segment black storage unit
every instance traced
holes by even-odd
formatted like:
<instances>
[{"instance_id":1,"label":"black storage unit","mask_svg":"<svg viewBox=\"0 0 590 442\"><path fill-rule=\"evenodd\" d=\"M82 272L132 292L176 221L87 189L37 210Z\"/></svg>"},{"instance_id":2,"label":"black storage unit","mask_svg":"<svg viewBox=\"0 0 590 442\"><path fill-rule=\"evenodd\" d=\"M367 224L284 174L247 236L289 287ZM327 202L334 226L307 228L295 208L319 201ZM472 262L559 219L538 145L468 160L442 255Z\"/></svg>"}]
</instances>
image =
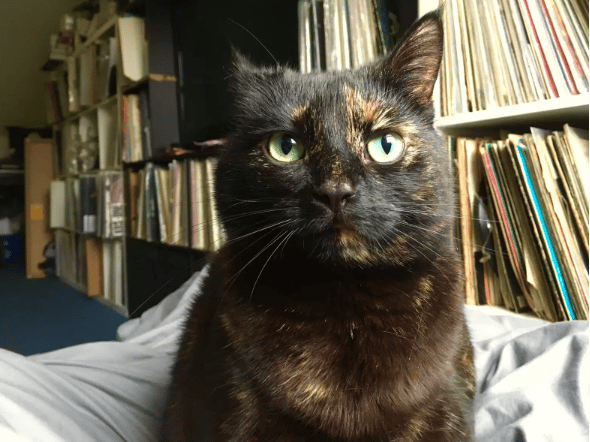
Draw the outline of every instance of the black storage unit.
<instances>
[{"instance_id":1,"label":"black storage unit","mask_svg":"<svg viewBox=\"0 0 590 442\"><path fill-rule=\"evenodd\" d=\"M130 2L133 11L145 14L150 78L146 81L128 88L127 93L136 93L143 88L147 91L149 103L150 135L153 157L138 163L124 166L136 169L144 167L146 162L164 163L170 160L161 155L172 146L193 147L195 142L225 137L228 127L230 98L227 93L232 44L255 63L270 65L275 63L273 56L279 63L298 68L297 0L247 2L235 0L218 1L172 0L146 0L139 2ZM135 318L183 284L194 273L205 265L208 252L126 237L128 313ZM195 155L202 157L215 153L211 151Z\"/></svg>"},{"instance_id":2,"label":"black storage unit","mask_svg":"<svg viewBox=\"0 0 590 442\"><path fill-rule=\"evenodd\" d=\"M128 237L126 241L127 253L128 310L131 318L138 317L146 310L158 303L169 294L179 287L195 272L201 269L207 263L207 253L193 249L158 243L151 243L146 241Z\"/></svg>"},{"instance_id":3,"label":"black storage unit","mask_svg":"<svg viewBox=\"0 0 590 442\"><path fill-rule=\"evenodd\" d=\"M231 49L232 45L256 63L274 65L273 56L279 63L298 68L298 33L297 0L278 1L272 0L249 2L239 0L211 1L171 0L172 12L172 23L178 80L179 119L181 144L190 146L193 142L223 137L228 129L229 99L227 92L231 65Z\"/></svg>"}]
</instances>

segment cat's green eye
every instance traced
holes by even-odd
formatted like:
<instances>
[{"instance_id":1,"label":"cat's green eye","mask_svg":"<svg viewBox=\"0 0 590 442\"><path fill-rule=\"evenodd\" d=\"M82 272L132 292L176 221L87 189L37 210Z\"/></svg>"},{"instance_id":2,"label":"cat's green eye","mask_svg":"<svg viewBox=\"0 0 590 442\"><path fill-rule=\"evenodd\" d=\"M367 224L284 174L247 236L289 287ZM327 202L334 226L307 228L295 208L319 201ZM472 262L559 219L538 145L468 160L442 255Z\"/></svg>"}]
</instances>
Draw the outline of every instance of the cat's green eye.
<instances>
[{"instance_id":1,"label":"cat's green eye","mask_svg":"<svg viewBox=\"0 0 590 442\"><path fill-rule=\"evenodd\" d=\"M270 139L268 145L268 152L272 158L280 162L289 163L293 163L302 159L305 153L305 149L302 143L301 143L289 135L284 133L274 133Z\"/></svg>"},{"instance_id":2,"label":"cat's green eye","mask_svg":"<svg viewBox=\"0 0 590 442\"><path fill-rule=\"evenodd\" d=\"M394 133L389 133L377 136L370 139L367 145L367 149L370 156L374 161L382 163L390 163L399 159L404 154L404 142L401 136Z\"/></svg>"}]
</instances>

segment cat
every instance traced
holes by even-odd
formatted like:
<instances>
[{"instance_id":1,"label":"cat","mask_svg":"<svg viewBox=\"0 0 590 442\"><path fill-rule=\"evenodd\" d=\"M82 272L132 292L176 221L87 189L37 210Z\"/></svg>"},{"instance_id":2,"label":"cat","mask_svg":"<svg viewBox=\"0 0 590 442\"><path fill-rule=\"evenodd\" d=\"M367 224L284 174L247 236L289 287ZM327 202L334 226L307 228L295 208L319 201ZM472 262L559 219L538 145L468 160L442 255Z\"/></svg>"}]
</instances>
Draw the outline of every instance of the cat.
<instances>
[{"instance_id":1,"label":"cat","mask_svg":"<svg viewBox=\"0 0 590 442\"><path fill-rule=\"evenodd\" d=\"M220 151L216 175L216 203L227 237L226 244L213 256L204 285L190 312L178 354L161 431L161 441L274 441L278 442L329 441L473 441L473 417L474 373L472 349L464 316L461 267L453 238L454 194L448 154L433 127L433 91L442 56L442 23L437 10L416 22L391 54L367 66L353 70L301 74L285 67L257 67L239 54L233 74L233 132Z\"/></svg>"}]
</instances>

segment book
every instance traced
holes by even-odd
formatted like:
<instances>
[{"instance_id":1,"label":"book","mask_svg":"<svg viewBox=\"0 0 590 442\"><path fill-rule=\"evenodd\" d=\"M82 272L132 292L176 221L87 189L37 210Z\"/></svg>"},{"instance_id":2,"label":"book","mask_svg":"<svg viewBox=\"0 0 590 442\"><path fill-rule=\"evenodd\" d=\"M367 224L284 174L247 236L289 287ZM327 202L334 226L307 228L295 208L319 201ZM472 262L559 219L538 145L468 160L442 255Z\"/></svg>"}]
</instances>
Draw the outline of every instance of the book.
<instances>
[{"instance_id":1,"label":"book","mask_svg":"<svg viewBox=\"0 0 590 442\"><path fill-rule=\"evenodd\" d=\"M191 246L196 249L203 250L209 250L211 244L208 220L210 216L208 212L209 208L207 202L209 197L208 193L206 175L206 166L204 162L199 160L191 160L190 165L191 201L191 227L192 237Z\"/></svg>"},{"instance_id":2,"label":"book","mask_svg":"<svg viewBox=\"0 0 590 442\"><path fill-rule=\"evenodd\" d=\"M85 241L86 253L85 259L86 263L86 292L87 296L92 297L103 296L104 289L103 286L103 280L104 276L103 271L103 261L102 240L98 238L86 237Z\"/></svg>"},{"instance_id":3,"label":"book","mask_svg":"<svg viewBox=\"0 0 590 442\"><path fill-rule=\"evenodd\" d=\"M337 70L360 67L393 49L395 17L385 6L381 0L299 0L298 5L298 23L299 67L301 72L307 73L316 70Z\"/></svg>"},{"instance_id":4,"label":"book","mask_svg":"<svg viewBox=\"0 0 590 442\"><path fill-rule=\"evenodd\" d=\"M123 306L125 305L123 293L124 292L123 285L123 269L124 265L123 260L123 244L121 240L116 240L110 239L102 241L102 247L103 255L102 259L103 265L103 297L110 302L116 305Z\"/></svg>"},{"instance_id":5,"label":"book","mask_svg":"<svg viewBox=\"0 0 590 442\"><path fill-rule=\"evenodd\" d=\"M130 127L131 123L131 117L130 102L129 95L123 95L122 100L122 135L123 161L128 163L133 161L132 150L132 131Z\"/></svg>"},{"instance_id":6,"label":"book","mask_svg":"<svg viewBox=\"0 0 590 442\"><path fill-rule=\"evenodd\" d=\"M568 2L561 0L450 0L444 3L443 25L445 30L445 51L441 68L441 109L444 116L560 97L588 92L588 23L578 2Z\"/></svg>"},{"instance_id":7,"label":"book","mask_svg":"<svg viewBox=\"0 0 590 442\"><path fill-rule=\"evenodd\" d=\"M132 81L138 81L147 76L149 72L147 62L147 43L145 39L145 23L143 18L132 16L126 16L118 18L120 49L123 75Z\"/></svg>"},{"instance_id":8,"label":"book","mask_svg":"<svg viewBox=\"0 0 590 442\"><path fill-rule=\"evenodd\" d=\"M130 151L130 159L133 163L144 159L144 155L143 138L146 136L142 134L143 130L142 119L140 112L140 107L139 96L136 94L128 94L128 115L127 124L129 137Z\"/></svg>"},{"instance_id":9,"label":"book","mask_svg":"<svg viewBox=\"0 0 590 442\"><path fill-rule=\"evenodd\" d=\"M548 292L543 275L543 268L537 252L533 234L530 229L529 219L528 215L510 154L506 140L500 140L486 144L491 161L496 182L500 189L502 200L498 200L497 219L506 217L510 220L512 231L504 229L505 235L498 250L497 256L502 256L506 264L508 283L511 295L514 300L515 311L521 311L526 308L530 308L539 312L540 316L545 317L545 313L539 310L538 293ZM504 226L509 227L505 221ZM516 260L520 260L520 265ZM524 295L528 292L529 296Z\"/></svg>"},{"instance_id":10,"label":"book","mask_svg":"<svg viewBox=\"0 0 590 442\"><path fill-rule=\"evenodd\" d=\"M546 212L551 229L551 233L555 241L555 247L558 258L562 265L564 276L571 294L573 304L578 317L586 319L588 307L587 302L589 281L585 261L579 251L581 247L575 234L575 228L572 220L568 215L567 210L561 190L558 186L558 176L548 149L546 139L551 135L551 131L535 128L531 128L532 137L538 162L541 169L540 185L539 185L541 196L545 201Z\"/></svg>"},{"instance_id":11,"label":"book","mask_svg":"<svg viewBox=\"0 0 590 442\"><path fill-rule=\"evenodd\" d=\"M79 105L82 107L88 107L94 105L97 100L96 90L97 62L97 49L96 44L92 43L81 53L78 61L79 63Z\"/></svg>"},{"instance_id":12,"label":"book","mask_svg":"<svg viewBox=\"0 0 590 442\"><path fill-rule=\"evenodd\" d=\"M102 170L112 168L116 168L120 165L121 157L117 134L117 108L116 103L112 103L97 107L98 145L99 168Z\"/></svg>"},{"instance_id":13,"label":"book","mask_svg":"<svg viewBox=\"0 0 590 442\"><path fill-rule=\"evenodd\" d=\"M588 246L575 215L581 207L577 201L582 191L574 191L576 177L571 163L583 162L582 170L588 166L585 160L587 133L566 125L563 133L530 127L530 133L502 135L500 139L472 139L460 137L456 139L456 152L462 252L465 270L466 303L504 306L516 312L532 310L538 317L552 321L588 318L588 300L590 289L588 270ZM581 137L578 159L572 162L573 154L565 146L565 128ZM452 138L446 142L451 148L455 143ZM563 170L568 162L569 172ZM481 182L481 173L486 179Z\"/></svg>"},{"instance_id":14,"label":"book","mask_svg":"<svg viewBox=\"0 0 590 442\"><path fill-rule=\"evenodd\" d=\"M308 73L312 71L311 50L311 38L312 33L311 26L311 4L309 0L302 0L298 2L298 41L299 63L299 69L301 73Z\"/></svg>"},{"instance_id":15,"label":"book","mask_svg":"<svg viewBox=\"0 0 590 442\"><path fill-rule=\"evenodd\" d=\"M478 305L478 297L476 289L475 264L474 259L472 237L471 208L469 195L468 172L468 155L465 138L457 138L457 167L459 187L459 200L461 227L461 235L462 253L464 265L466 302L469 305Z\"/></svg>"},{"instance_id":16,"label":"book","mask_svg":"<svg viewBox=\"0 0 590 442\"><path fill-rule=\"evenodd\" d=\"M546 216L546 210L543 210L542 204L537 190L536 179L531 168L530 161L530 147L525 144L520 137L514 137L514 144L515 154L525 183L525 187L530 203L533 208L532 212L536 221L540 228L541 238L549 256L552 271L557 282L559 291L562 299L565 304L565 310L569 319L576 319L577 317L573 307L572 302L564 277L562 266L557 256L556 248L554 242L554 238L550 231Z\"/></svg>"},{"instance_id":17,"label":"book","mask_svg":"<svg viewBox=\"0 0 590 442\"><path fill-rule=\"evenodd\" d=\"M65 197L66 199L65 181L61 180L51 181L50 188L50 204L51 208L50 213L50 228L64 228L66 224L65 222L66 206Z\"/></svg>"},{"instance_id":18,"label":"book","mask_svg":"<svg viewBox=\"0 0 590 442\"><path fill-rule=\"evenodd\" d=\"M35 138L34 136L28 136L24 142L24 173L25 185L24 194L25 216L25 245L26 249L25 268L27 278L43 278L47 275L39 268L39 264L45 261L44 253L45 246L53 240L53 233L50 228L50 211L48 198L52 181L55 175L54 164L54 145L52 139Z\"/></svg>"},{"instance_id":19,"label":"book","mask_svg":"<svg viewBox=\"0 0 590 442\"><path fill-rule=\"evenodd\" d=\"M146 159L151 158L154 154L151 143L151 130L149 106L149 97L146 89L141 89L138 94L139 100L139 110L141 130L142 158Z\"/></svg>"},{"instance_id":20,"label":"book","mask_svg":"<svg viewBox=\"0 0 590 442\"><path fill-rule=\"evenodd\" d=\"M169 170L171 186L171 241L169 243L182 246L189 246L189 238L188 233L189 229L188 222L188 202L187 185L189 181L187 165L187 161L183 161L173 160L169 165Z\"/></svg>"},{"instance_id":21,"label":"book","mask_svg":"<svg viewBox=\"0 0 590 442\"><path fill-rule=\"evenodd\" d=\"M160 228L157 198L156 177L154 166L152 163L147 163L145 170L145 202L146 224L146 239L151 242L160 242Z\"/></svg>"},{"instance_id":22,"label":"book","mask_svg":"<svg viewBox=\"0 0 590 442\"><path fill-rule=\"evenodd\" d=\"M488 184L504 241L506 245L507 254L522 292L526 297L528 305L534 310L536 309L536 304L529 293L529 289L525 269L524 258L522 247L516 237L517 233L512 216L510 216L507 206L507 200L502 188L497 170L498 166L490 153L493 148L493 144L489 142L485 142L485 144L480 146L480 153L485 171Z\"/></svg>"},{"instance_id":23,"label":"book","mask_svg":"<svg viewBox=\"0 0 590 442\"><path fill-rule=\"evenodd\" d=\"M81 200L79 204L79 224L78 229L79 233L90 234L95 234L97 231L97 225L98 207L97 198L96 175L84 175L79 178L80 186L80 196Z\"/></svg>"},{"instance_id":24,"label":"book","mask_svg":"<svg viewBox=\"0 0 590 442\"><path fill-rule=\"evenodd\" d=\"M147 239L147 231L146 227L147 223L146 214L146 169L141 169L138 174L138 186L136 207L137 213L136 229L131 231L131 235L139 239Z\"/></svg>"},{"instance_id":25,"label":"book","mask_svg":"<svg viewBox=\"0 0 590 442\"><path fill-rule=\"evenodd\" d=\"M216 250L220 248L224 241L224 236L218 216L215 195L215 178L216 158L207 158L205 161L205 171L207 186L207 196L210 232L210 239L209 250Z\"/></svg>"},{"instance_id":26,"label":"book","mask_svg":"<svg viewBox=\"0 0 590 442\"><path fill-rule=\"evenodd\" d=\"M472 51L472 41L470 41L467 23L465 4L466 3L462 0L457 1L458 11L458 17L461 24L460 27L460 34L462 49L463 64L465 68L467 97L467 104L468 110L472 111L478 108L477 101L477 96L475 82L474 66L472 62L473 58L471 55Z\"/></svg>"},{"instance_id":27,"label":"book","mask_svg":"<svg viewBox=\"0 0 590 442\"><path fill-rule=\"evenodd\" d=\"M590 178L589 155L589 134L588 130L578 129L566 124L564 127L564 137L567 144L570 160L572 166L572 178L579 190L580 200L580 204L584 212L587 213L589 208L590 194Z\"/></svg>"},{"instance_id":28,"label":"book","mask_svg":"<svg viewBox=\"0 0 590 442\"><path fill-rule=\"evenodd\" d=\"M114 171L105 171L99 173L99 190L98 194L101 195L99 203L101 226L99 233L104 238L113 238L125 236L125 214L124 191L124 181L122 172Z\"/></svg>"},{"instance_id":29,"label":"book","mask_svg":"<svg viewBox=\"0 0 590 442\"><path fill-rule=\"evenodd\" d=\"M140 172L129 169L125 171L127 187L127 195L129 196L128 211L128 231L130 236L138 238L139 210L144 207L139 208L140 198L140 194L142 186Z\"/></svg>"},{"instance_id":30,"label":"book","mask_svg":"<svg viewBox=\"0 0 590 442\"><path fill-rule=\"evenodd\" d=\"M311 0L311 14L313 22L313 26L312 30L313 34L313 60L312 62L313 70L320 70L322 71L326 70L326 48L325 43L324 20L324 13L323 2L318 0Z\"/></svg>"},{"instance_id":31,"label":"book","mask_svg":"<svg viewBox=\"0 0 590 442\"><path fill-rule=\"evenodd\" d=\"M171 227L170 192L170 180L169 171L161 167L155 167L154 170L155 174L156 192L156 197L159 227L160 231L159 237L161 242L166 243L172 243Z\"/></svg>"}]
</instances>

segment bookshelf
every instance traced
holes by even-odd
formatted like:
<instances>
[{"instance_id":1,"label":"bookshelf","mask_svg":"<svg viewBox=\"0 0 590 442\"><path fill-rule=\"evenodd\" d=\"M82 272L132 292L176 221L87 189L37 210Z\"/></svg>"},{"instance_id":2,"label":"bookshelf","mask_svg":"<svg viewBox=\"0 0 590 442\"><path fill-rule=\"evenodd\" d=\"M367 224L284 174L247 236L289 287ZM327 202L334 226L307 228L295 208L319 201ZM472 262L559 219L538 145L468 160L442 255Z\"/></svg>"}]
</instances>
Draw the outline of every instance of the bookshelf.
<instances>
[{"instance_id":1,"label":"bookshelf","mask_svg":"<svg viewBox=\"0 0 590 442\"><path fill-rule=\"evenodd\" d=\"M143 167L179 141L178 129L175 72L170 67L173 54L168 54L168 64L163 60L166 55L153 56L154 51L163 47L161 40L167 38L170 47L170 35L162 35L162 26L150 34L154 27L146 28L146 13L154 16L154 8L146 8L137 16L115 12L113 5L103 12L101 2L101 11L89 20L94 32L84 38L74 26L64 27L63 23L78 23L79 16L63 17L59 40L65 35L74 34L71 45L61 50L67 54L61 64L51 64L55 69L50 75L48 118L53 124L57 148L59 179L52 194L52 202L58 215L52 221L56 239L58 276L73 286L125 315L139 314L149 306L137 291L137 280L151 280L149 290L166 285L163 281L179 282L170 277L171 267L166 265L170 252L158 244L143 247L130 240L129 217L128 210L132 203L125 178L134 160L141 160ZM142 95L152 121L140 117L137 96ZM158 249L155 272L146 258L153 255L145 248ZM134 98L133 121L128 121L130 96ZM144 152L141 147L142 142L155 148ZM140 149L133 159L129 155L133 144L134 151ZM143 251L141 260L134 251L139 247ZM191 262L191 253L186 253L187 262Z\"/></svg>"},{"instance_id":2,"label":"bookshelf","mask_svg":"<svg viewBox=\"0 0 590 442\"><path fill-rule=\"evenodd\" d=\"M487 129L496 129L506 127L523 126L542 123L553 125L566 121L574 122L587 125L589 116L588 107L590 100L590 93L578 94L580 95L560 97L554 99L501 107L485 111L471 112L438 118L434 126L445 135L465 135L471 132L480 134Z\"/></svg>"},{"instance_id":3,"label":"bookshelf","mask_svg":"<svg viewBox=\"0 0 590 442\"><path fill-rule=\"evenodd\" d=\"M48 71L47 98L48 119L52 127L55 141L55 164L57 180L53 182L50 190L51 220L56 246L56 272L60 278L77 289L126 315L124 201L119 132L118 128L120 95L116 87L124 81L119 50L119 20L114 2L102 2L100 11L92 17L82 14L66 14L62 19L59 31L52 40L55 45L51 50L50 60L42 69Z\"/></svg>"},{"instance_id":4,"label":"bookshelf","mask_svg":"<svg viewBox=\"0 0 590 442\"><path fill-rule=\"evenodd\" d=\"M587 60L588 11L582 2L487 0L476 5L472 0L451 0L446 2L445 29L445 48L438 93L439 106L435 126L449 145L458 178L459 225L457 231L465 264L467 303L499 306L553 320L588 319L588 238L583 219L588 210L583 181L587 178L588 126L590 96L587 72L574 64L575 59ZM467 30L468 23L481 22L478 7L495 14L496 23L500 25L493 35L486 34L484 25ZM528 73L519 72L517 47L529 51L530 68ZM486 39L488 51L477 51L477 31ZM512 96L513 103L496 103L502 94L521 89ZM532 44L526 48L518 38L519 25L523 35L528 35ZM535 89L539 98L531 100L523 91ZM486 64L493 67L487 74L477 70ZM491 227L487 233L479 221L482 217ZM579 154L585 152L585 161L579 161ZM501 27L511 21L512 29ZM480 93L489 94L481 99L475 96ZM586 44L569 44L576 39ZM552 83L562 85L558 92ZM535 32L545 38L534 39ZM504 78L504 83L498 84L498 77ZM511 44L502 46L503 39ZM564 31L558 35L553 29Z\"/></svg>"},{"instance_id":5,"label":"bookshelf","mask_svg":"<svg viewBox=\"0 0 590 442\"><path fill-rule=\"evenodd\" d=\"M260 61L265 61L266 51L243 27L254 33L283 64L296 57L296 15L287 20L275 21L271 9L259 12L237 0L231 0L222 6L208 2L184 2L148 0L140 3L130 2L127 10L109 8L96 14L101 23L93 23L95 17L85 17L94 31L83 35L75 26L63 27L64 23L78 23L79 16L64 17L54 53L60 60L50 60L43 68L50 71L47 91L48 117L55 132L58 182L53 198L59 214L53 224L57 246L57 270L60 277L75 287L125 315L136 317L178 287L206 262L206 257L222 243L223 237L212 206L216 139L224 137L228 124L227 69L230 63L231 44L211 45L212 40L237 43L241 51ZM97 200L96 229L89 229L84 207L84 181L95 181ZM82 152L90 142L94 162L90 167ZM110 210L114 187L118 196L124 196L116 210ZM240 27L227 19L230 15L240 22ZM281 33L286 34L284 39L275 38Z\"/></svg>"},{"instance_id":6,"label":"bookshelf","mask_svg":"<svg viewBox=\"0 0 590 442\"><path fill-rule=\"evenodd\" d=\"M141 104L143 90L148 93L151 142L142 155L132 148L123 164L126 177L126 193L129 197L127 233L127 282L129 315L136 316L161 300L205 264L207 255L219 247L223 240L213 205L213 173L217 140L224 138L227 132L229 115L228 72L231 61L231 43L257 61L270 62L265 49L244 28L256 35L280 62L287 63L296 58L296 15L280 21L274 19L270 0L257 9L237 0L230 0L222 5L210 2L172 2L147 0L143 15L149 37L149 76L127 84L121 88L122 95L138 95Z\"/></svg>"}]
</instances>

